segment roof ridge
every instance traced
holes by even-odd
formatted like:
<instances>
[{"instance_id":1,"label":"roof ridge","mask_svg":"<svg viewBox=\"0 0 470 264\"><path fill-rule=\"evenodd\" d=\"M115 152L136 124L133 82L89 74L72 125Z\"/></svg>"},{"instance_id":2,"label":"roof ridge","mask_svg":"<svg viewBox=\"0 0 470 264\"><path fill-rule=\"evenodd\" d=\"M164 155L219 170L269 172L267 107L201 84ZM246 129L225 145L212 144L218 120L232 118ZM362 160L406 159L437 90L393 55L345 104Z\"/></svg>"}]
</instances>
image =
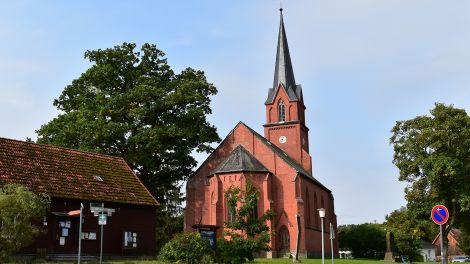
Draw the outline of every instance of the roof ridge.
<instances>
[{"instance_id":1,"label":"roof ridge","mask_svg":"<svg viewBox=\"0 0 470 264\"><path fill-rule=\"evenodd\" d=\"M21 140L2 137L0 137L0 141L4 140L5 141L10 141L40 147L46 148L52 150L62 150L71 153L75 153L105 158L110 159L121 160L125 162L124 158L118 156L114 156L95 152L76 149L59 146L33 142L23 141Z\"/></svg>"}]
</instances>

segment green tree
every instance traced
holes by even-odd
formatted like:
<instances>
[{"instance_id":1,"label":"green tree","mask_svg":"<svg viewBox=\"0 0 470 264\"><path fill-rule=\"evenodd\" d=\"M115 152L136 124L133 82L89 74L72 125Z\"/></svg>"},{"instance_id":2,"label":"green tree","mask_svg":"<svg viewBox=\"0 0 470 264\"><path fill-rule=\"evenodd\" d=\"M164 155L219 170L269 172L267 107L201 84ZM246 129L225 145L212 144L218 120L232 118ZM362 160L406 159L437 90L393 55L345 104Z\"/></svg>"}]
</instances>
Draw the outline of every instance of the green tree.
<instances>
[{"instance_id":1,"label":"green tree","mask_svg":"<svg viewBox=\"0 0 470 264\"><path fill-rule=\"evenodd\" d=\"M392 232L394 236L394 245L400 255L407 255L416 259L420 256L419 251L422 241L432 241L438 231L435 224L427 219L426 220L414 218L406 207L402 207L386 216L386 220L385 225L388 231Z\"/></svg>"},{"instance_id":2,"label":"green tree","mask_svg":"<svg viewBox=\"0 0 470 264\"><path fill-rule=\"evenodd\" d=\"M4 185L0 190L0 262L4 262L6 258L23 247L29 245L39 233L39 228L33 222L41 219L46 213L50 203L49 197L42 194L38 195L30 191L24 186L13 184Z\"/></svg>"},{"instance_id":3,"label":"green tree","mask_svg":"<svg viewBox=\"0 0 470 264\"><path fill-rule=\"evenodd\" d=\"M470 196L470 118L465 110L442 104L436 103L434 109L430 110L431 116L419 116L410 120L398 121L392 130L393 135L390 140L394 147L394 157L393 162L398 168L400 173L399 180L410 183L405 190L405 196L410 217L430 220L430 211L435 204L444 204L449 210L450 218L444 230L444 249L448 246L447 235L451 228L460 226L469 221Z\"/></svg>"},{"instance_id":4,"label":"green tree","mask_svg":"<svg viewBox=\"0 0 470 264\"><path fill-rule=\"evenodd\" d=\"M180 190L180 182L189 176L197 163L191 155L191 151L208 152L212 150L211 143L220 141L214 126L208 123L206 116L211 114L210 97L217 93L217 88L207 81L203 72L188 68L177 74L170 68L163 52L157 49L155 45L144 44L139 52L135 50L136 44L124 43L122 45L102 50L86 51L85 56L93 65L65 88L59 98L54 100L54 104L62 113L36 131L38 135L38 143L49 144L123 157L141 180L161 204L157 218L166 222L159 222L160 233L165 235L159 243L160 247L170 238L168 229L163 228L175 222L174 216L178 215L183 196Z\"/></svg>"},{"instance_id":5,"label":"green tree","mask_svg":"<svg viewBox=\"0 0 470 264\"><path fill-rule=\"evenodd\" d=\"M351 250L355 258L360 258L383 259L386 246L386 241L384 228L382 224L364 223L357 225L342 225L338 227L338 241L340 249Z\"/></svg>"},{"instance_id":6,"label":"green tree","mask_svg":"<svg viewBox=\"0 0 470 264\"><path fill-rule=\"evenodd\" d=\"M269 245L271 233L266 223L267 220L272 220L273 214L271 210L266 211L261 216L257 213L259 192L248 179L245 190L238 187L231 186L225 193L228 207L233 217L225 225L226 230L224 235L229 237L229 240L222 239L218 241L218 250L217 254L218 260L224 263L243 263L247 260L252 261L254 258L253 253L262 251L266 251L270 249Z\"/></svg>"},{"instance_id":7,"label":"green tree","mask_svg":"<svg viewBox=\"0 0 470 264\"><path fill-rule=\"evenodd\" d=\"M194 149L200 152L212 150L211 143L219 141L216 128L208 123L205 116L211 113L210 96L217 94L217 89L207 81L203 72L188 68L176 75L169 66L163 52L157 49L155 45L144 44L140 51L135 51L136 44L125 43L119 46L103 50L86 51L84 56L92 62L92 66L65 88L59 98L54 100L54 106L64 112L37 130L38 142L123 157L160 202L182 199L179 190L179 182L189 176L197 163L190 154Z\"/></svg>"}]
</instances>

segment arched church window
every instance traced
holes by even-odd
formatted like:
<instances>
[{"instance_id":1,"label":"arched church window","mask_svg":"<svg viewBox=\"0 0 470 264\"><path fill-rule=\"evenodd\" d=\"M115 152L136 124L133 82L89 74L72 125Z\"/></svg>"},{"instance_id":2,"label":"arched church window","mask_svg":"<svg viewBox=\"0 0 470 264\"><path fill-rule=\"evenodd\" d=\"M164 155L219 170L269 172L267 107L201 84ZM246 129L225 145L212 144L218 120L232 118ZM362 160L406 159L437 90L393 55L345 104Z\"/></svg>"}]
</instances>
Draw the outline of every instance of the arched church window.
<instances>
[{"instance_id":1,"label":"arched church window","mask_svg":"<svg viewBox=\"0 0 470 264\"><path fill-rule=\"evenodd\" d=\"M286 121L285 106L282 100L280 100L278 104L278 122L284 122Z\"/></svg>"},{"instance_id":2,"label":"arched church window","mask_svg":"<svg viewBox=\"0 0 470 264\"><path fill-rule=\"evenodd\" d=\"M307 188L306 190L306 207L305 214L306 220L305 218L306 226L307 227L311 227L311 214L310 201L309 192Z\"/></svg>"},{"instance_id":3,"label":"arched church window","mask_svg":"<svg viewBox=\"0 0 470 264\"><path fill-rule=\"evenodd\" d=\"M314 213L315 217L315 227L318 228L319 228L319 216L317 210L319 209L318 206L316 193L314 193L314 209L315 215Z\"/></svg>"},{"instance_id":4,"label":"arched church window","mask_svg":"<svg viewBox=\"0 0 470 264\"><path fill-rule=\"evenodd\" d=\"M258 200L257 198L254 202L253 207L252 206L251 211L249 217L252 219L258 219Z\"/></svg>"},{"instance_id":5,"label":"arched church window","mask_svg":"<svg viewBox=\"0 0 470 264\"><path fill-rule=\"evenodd\" d=\"M235 221L235 218L236 210L235 206L228 205L227 208L227 222L230 222L228 223Z\"/></svg>"}]
</instances>

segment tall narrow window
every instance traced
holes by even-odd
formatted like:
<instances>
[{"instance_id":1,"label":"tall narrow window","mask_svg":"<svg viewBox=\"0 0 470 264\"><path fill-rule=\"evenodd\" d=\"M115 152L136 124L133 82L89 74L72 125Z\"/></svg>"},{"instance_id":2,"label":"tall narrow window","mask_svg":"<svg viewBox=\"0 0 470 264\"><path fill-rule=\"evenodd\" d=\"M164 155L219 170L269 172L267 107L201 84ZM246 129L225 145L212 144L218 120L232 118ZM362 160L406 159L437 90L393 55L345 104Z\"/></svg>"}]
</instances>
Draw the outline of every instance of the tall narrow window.
<instances>
[{"instance_id":1,"label":"tall narrow window","mask_svg":"<svg viewBox=\"0 0 470 264\"><path fill-rule=\"evenodd\" d=\"M227 222L230 222L228 223L235 221L235 217L236 211L234 210L236 210L234 206L232 206L228 205L227 210L228 208L227 213Z\"/></svg>"},{"instance_id":2,"label":"tall narrow window","mask_svg":"<svg viewBox=\"0 0 470 264\"><path fill-rule=\"evenodd\" d=\"M253 219L258 219L258 200L257 198L254 202L254 204L250 213L250 218Z\"/></svg>"},{"instance_id":3,"label":"tall narrow window","mask_svg":"<svg viewBox=\"0 0 470 264\"><path fill-rule=\"evenodd\" d=\"M315 220L315 227L318 228L319 228L319 215L317 210L318 208L317 197L315 192L314 195L314 210L315 214L314 212Z\"/></svg>"},{"instance_id":4,"label":"tall narrow window","mask_svg":"<svg viewBox=\"0 0 470 264\"><path fill-rule=\"evenodd\" d=\"M307 227L311 227L311 219L310 214L311 216L310 201L309 192L307 188L306 190L306 199L305 214L305 226Z\"/></svg>"},{"instance_id":5,"label":"tall narrow window","mask_svg":"<svg viewBox=\"0 0 470 264\"><path fill-rule=\"evenodd\" d=\"M285 122L286 115L285 114L285 106L282 100L280 100L278 104L278 122Z\"/></svg>"}]
</instances>

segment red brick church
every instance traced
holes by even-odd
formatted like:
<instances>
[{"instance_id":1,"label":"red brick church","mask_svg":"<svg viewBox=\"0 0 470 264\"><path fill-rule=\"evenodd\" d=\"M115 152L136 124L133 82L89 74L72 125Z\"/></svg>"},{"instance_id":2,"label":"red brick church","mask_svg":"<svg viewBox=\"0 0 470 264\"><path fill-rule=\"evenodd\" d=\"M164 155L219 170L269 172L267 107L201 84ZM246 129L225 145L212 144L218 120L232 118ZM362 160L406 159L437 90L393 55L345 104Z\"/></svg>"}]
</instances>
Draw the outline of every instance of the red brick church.
<instances>
[{"instance_id":1,"label":"red brick church","mask_svg":"<svg viewBox=\"0 0 470 264\"><path fill-rule=\"evenodd\" d=\"M273 220L267 223L273 233L270 244L272 251L266 253L267 257L283 256L295 252L298 247L300 257L321 257L321 222L317 208L325 208L325 256L331 255L330 234L330 222L336 231L336 219L333 196L330 190L312 176L312 164L309 148L308 128L305 122L305 107L301 87L295 81L281 10L280 23L273 87L269 89L265 104L266 118L264 137L240 121L231 132L188 180L187 185L187 206L185 212L185 230L192 231L194 226L217 227L217 237L222 236L224 223L228 221L230 215L224 195L225 191L231 186L245 188L247 179L257 188L260 194L257 211L261 214L270 208L275 215ZM334 242L334 250L337 251L337 242ZM300 232L300 243L296 242ZM300 220L298 225L297 216Z\"/></svg>"}]
</instances>

